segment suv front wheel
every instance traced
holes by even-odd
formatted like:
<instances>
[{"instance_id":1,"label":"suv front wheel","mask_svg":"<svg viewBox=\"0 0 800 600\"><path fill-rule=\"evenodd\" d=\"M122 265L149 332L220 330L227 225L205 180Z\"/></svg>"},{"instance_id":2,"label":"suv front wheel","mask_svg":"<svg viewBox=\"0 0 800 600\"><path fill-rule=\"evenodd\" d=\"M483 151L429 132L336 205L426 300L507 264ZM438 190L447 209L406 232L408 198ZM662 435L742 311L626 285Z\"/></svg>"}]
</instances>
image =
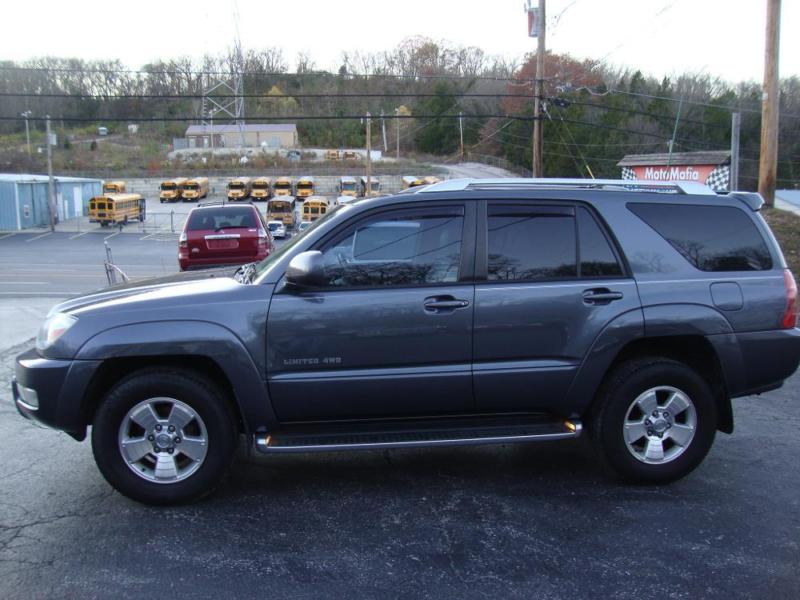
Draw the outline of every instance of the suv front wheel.
<instances>
[{"instance_id":1,"label":"suv front wheel","mask_svg":"<svg viewBox=\"0 0 800 600\"><path fill-rule=\"evenodd\" d=\"M664 483L678 479L688 474L700 464L713 444L717 424L716 405L708 385L698 373L683 363L664 358L648 358L628 361L615 368L601 387L590 423L593 440L600 449L608 465L624 478L632 481L650 483Z\"/></svg>"},{"instance_id":2,"label":"suv front wheel","mask_svg":"<svg viewBox=\"0 0 800 600\"><path fill-rule=\"evenodd\" d=\"M236 447L237 429L225 396L212 382L192 371L176 369L149 369L127 376L107 394L96 412L92 429L92 449L99 468L109 483L124 495L143 503L164 505L194 501L211 492L223 478L233 459Z\"/></svg>"}]
</instances>

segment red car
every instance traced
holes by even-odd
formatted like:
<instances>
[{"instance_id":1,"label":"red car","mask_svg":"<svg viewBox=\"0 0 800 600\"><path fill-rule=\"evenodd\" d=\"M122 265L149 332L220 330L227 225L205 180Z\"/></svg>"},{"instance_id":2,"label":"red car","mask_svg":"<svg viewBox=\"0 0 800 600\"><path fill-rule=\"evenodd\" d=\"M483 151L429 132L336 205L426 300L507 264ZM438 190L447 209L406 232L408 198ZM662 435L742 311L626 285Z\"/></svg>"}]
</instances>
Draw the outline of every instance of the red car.
<instances>
[{"instance_id":1,"label":"red car","mask_svg":"<svg viewBox=\"0 0 800 600\"><path fill-rule=\"evenodd\" d=\"M261 214L253 204L238 205L224 204L198 206L189 213L183 232L180 237L178 259L181 270L218 266L237 265L260 260L268 256L273 249L273 240Z\"/></svg>"}]
</instances>

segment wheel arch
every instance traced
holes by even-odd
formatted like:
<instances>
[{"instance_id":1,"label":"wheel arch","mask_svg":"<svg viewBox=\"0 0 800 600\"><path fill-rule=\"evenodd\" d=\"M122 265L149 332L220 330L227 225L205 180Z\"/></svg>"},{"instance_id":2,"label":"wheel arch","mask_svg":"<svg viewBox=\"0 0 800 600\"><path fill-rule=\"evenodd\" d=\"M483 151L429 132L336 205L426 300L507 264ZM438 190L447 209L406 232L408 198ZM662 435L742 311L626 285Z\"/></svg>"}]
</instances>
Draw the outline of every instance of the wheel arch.
<instances>
[{"instance_id":1,"label":"wheel arch","mask_svg":"<svg viewBox=\"0 0 800 600\"><path fill-rule=\"evenodd\" d=\"M212 323L197 321L160 321L121 326L107 330L91 338L78 352L77 359L99 360L100 364L91 378L82 401L81 412L88 425L104 394L119 379L138 370L154 367L169 367L192 370L212 380L230 397L242 431L246 433L266 430L276 421L264 382L255 363L243 343L227 328Z\"/></svg>"},{"instance_id":2,"label":"wheel arch","mask_svg":"<svg viewBox=\"0 0 800 600\"><path fill-rule=\"evenodd\" d=\"M733 433L734 423L730 396L724 371L715 347L706 336L694 334L695 335L682 335L646 337L631 341L620 350L606 370L606 376L620 365L630 360L646 357L663 357L682 363L693 369L707 384L714 398L717 409L717 429L725 433ZM596 400L596 393L592 400L592 405Z\"/></svg>"}]
</instances>

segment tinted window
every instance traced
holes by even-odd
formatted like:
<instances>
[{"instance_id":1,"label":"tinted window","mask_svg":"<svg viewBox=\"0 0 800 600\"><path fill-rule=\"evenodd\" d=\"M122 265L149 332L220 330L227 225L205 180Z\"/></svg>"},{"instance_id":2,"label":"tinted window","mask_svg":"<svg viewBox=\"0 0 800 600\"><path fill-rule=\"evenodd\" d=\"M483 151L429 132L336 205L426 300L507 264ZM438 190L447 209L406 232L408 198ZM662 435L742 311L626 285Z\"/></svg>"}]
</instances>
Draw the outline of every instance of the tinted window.
<instances>
[{"instance_id":1,"label":"tinted window","mask_svg":"<svg viewBox=\"0 0 800 600\"><path fill-rule=\"evenodd\" d=\"M575 219L571 212L558 209L548 211L547 207L526 209L519 207L490 207L488 223L488 280L536 280L577 276L577 266L575 228Z\"/></svg>"},{"instance_id":2,"label":"tinted window","mask_svg":"<svg viewBox=\"0 0 800 600\"><path fill-rule=\"evenodd\" d=\"M187 227L188 231L203 230L212 230L228 228L256 228L258 225L256 216L253 210L245 208L221 207L220 208L197 210L191 213Z\"/></svg>"},{"instance_id":3,"label":"tinted window","mask_svg":"<svg viewBox=\"0 0 800 600\"><path fill-rule=\"evenodd\" d=\"M595 219L586 208L580 207L577 211L579 238L580 264L580 277L620 276L624 273L617 259L608 240Z\"/></svg>"},{"instance_id":4,"label":"tinted window","mask_svg":"<svg viewBox=\"0 0 800 600\"><path fill-rule=\"evenodd\" d=\"M362 223L349 235L324 252L324 264L328 285L336 287L414 285L456 282L459 276L460 257L463 217L459 215L410 215L392 218L384 217Z\"/></svg>"},{"instance_id":5,"label":"tinted window","mask_svg":"<svg viewBox=\"0 0 800 600\"><path fill-rule=\"evenodd\" d=\"M663 237L695 267L704 271L746 271L771 269L772 262L767 246L752 220L742 211L733 207L667 204L631 204L627 207Z\"/></svg>"}]
</instances>

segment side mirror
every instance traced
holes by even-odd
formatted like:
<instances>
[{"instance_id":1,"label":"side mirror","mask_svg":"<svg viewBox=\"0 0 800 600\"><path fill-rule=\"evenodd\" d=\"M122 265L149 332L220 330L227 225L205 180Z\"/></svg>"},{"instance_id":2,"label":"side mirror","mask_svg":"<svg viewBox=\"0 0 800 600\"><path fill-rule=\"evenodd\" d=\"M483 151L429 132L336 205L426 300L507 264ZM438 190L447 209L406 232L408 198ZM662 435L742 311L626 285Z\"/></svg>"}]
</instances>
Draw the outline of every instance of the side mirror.
<instances>
[{"instance_id":1,"label":"side mirror","mask_svg":"<svg viewBox=\"0 0 800 600\"><path fill-rule=\"evenodd\" d=\"M326 280L323 265L323 259L321 251L307 251L294 256L291 260L288 266L285 274L287 283L292 286L299 287L315 287L323 285Z\"/></svg>"}]
</instances>

